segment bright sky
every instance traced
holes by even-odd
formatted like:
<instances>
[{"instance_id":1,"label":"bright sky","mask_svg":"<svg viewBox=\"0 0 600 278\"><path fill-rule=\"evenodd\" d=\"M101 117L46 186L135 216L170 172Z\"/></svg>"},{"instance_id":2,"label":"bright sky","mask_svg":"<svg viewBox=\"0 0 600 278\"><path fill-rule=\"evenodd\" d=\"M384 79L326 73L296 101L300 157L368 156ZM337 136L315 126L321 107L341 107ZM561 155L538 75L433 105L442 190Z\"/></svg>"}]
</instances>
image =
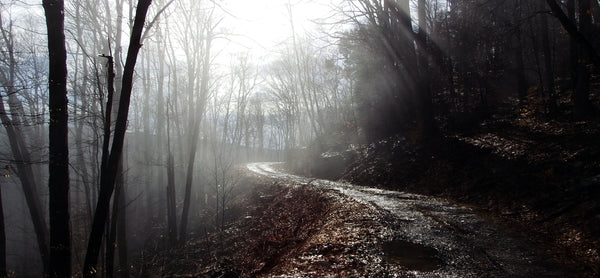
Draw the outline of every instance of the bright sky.
<instances>
[{"instance_id":1,"label":"bright sky","mask_svg":"<svg viewBox=\"0 0 600 278\"><path fill-rule=\"evenodd\" d=\"M275 50L278 44L290 40L292 32L290 21L290 16L288 10L288 3L291 4L295 30L298 35L315 29L315 25L312 21L324 18L331 14L330 0L229 0L224 2L224 6L230 13L224 21L222 26L226 26L234 35L230 37L231 41L238 46L231 45L231 47L237 48L241 51L246 48L255 53L263 53Z\"/></svg>"}]
</instances>

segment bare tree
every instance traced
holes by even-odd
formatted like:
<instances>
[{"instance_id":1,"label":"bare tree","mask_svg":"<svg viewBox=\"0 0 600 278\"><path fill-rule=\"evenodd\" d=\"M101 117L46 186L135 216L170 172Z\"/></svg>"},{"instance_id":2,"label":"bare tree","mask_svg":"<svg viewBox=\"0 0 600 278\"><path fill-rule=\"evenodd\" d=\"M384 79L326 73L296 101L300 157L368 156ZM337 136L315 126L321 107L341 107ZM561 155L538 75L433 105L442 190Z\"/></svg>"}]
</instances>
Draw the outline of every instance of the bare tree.
<instances>
[{"instance_id":1,"label":"bare tree","mask_svg":"<svg viewBox=\"0 0 600 278\"><path fill-rule=\"evenodd\" d=\"M5 89L4 96L0 96L0 119L7 132L8 137L12 154L16 163L16 173L21 183L35 232L38 246L42 261L44 273L48 273L49 269L48 229L46 223L38 190L38 182L35 178L34 170L31 163L32 161L25 134L21 127L23 121L21 118L20 107L22 107L22 103L16 96L18 87L16 83L17 65L15 54L13 34L10 31L11 27L5 29L0 12L0 28L2 44L6 49L2 52L4 65L8 70L0 72L0 81ZM4 102L5 95L9 100L9 105L10 111L6 110Z\"/></svg>"},{"instance_id":2,"label":"bare tree","mask_svg":"<svg viewBox=\"0 0 600 278\"><path fill-rule=\"evenodd\" d=\"M49 192L50 236L50 268L48 274L52 277L71 277L71 237L69 203L68 129L67 88L67 76L66 51L64 29L64 0L44 0L43 4L45 12L48 35L49 63L49 91L50 97L49 108L50 114L49 137Z\"/></svg>"},{"instance_id":3,"label":"bare tree","mask_svg":"<svg viewBox=\"0 0 600 278\"><path fill-rule=\"evenodd\" d=\"M561 23L564 28L573 39L577 43L582 47L585 52L589 55L591 60L597 68L600 68L600 56L597 51L582 31L578 30L577 25L572 21L567 16L562 9L555 0L545 0L551 9L553 14ZM590 22L590 17L588 12L590 5L590 1L586 0L580 2L580 6L579 8L580 12L583 17L581 21L581 26L584 30L588 30Z\"/></svg>"},{"instance_id":4,"label":"bare tree","mask_svg":"<svg viewBox=\"0 0 600 278\"><path fill-rule=\"evenodd\" d=\"M187 165L187 169L183 209L180 223L179 236L180 243L185 242L187 235L187 228L191 197L191 192L194 173L194 167L200 130L200 123L205 110L208 94L208 90L210 67L211 49L214 29L217 25L213 23L209 23L206 27L205 42L204 56L202 62L203 67L201 77L201 82L199 90L200 94L199 98L195 101L195 106L193 110L196 114L193 120L190 118L190 153Z\"/></svg>"},{"instance_id":5,"label":"bare tree","mask_svg":"<svg viewBox=\"0 0 600 278\"><path fill-rule=\"evenodd\" d=\"M148 9L152 0L139 0L137 5L136 14L132 30L128 52L124 69L119 106L111 150L108 159L108 166L101 174L101 186L100 193L88 244L88 248L84 265L83 275L86 277L95 277L97 261L105 225L109 210L110 200L112 196L116 180L119 160L121 159L127 122L130 101L133 84L133 77L135 65L139 51L141 47L141 38Z\"/></svg>"},{"instance_id":6,"label":"bare tree","mask_svg":"<svg viewBox=\"0 0 600 278\"><path fill-rule=\"evenodd\" d=\"M2 201L2 195L1 186L2 182L0 182L0 277L7 277L6 253L6 237L5 226L4 207ZM9 174L5 174L1 176L0 175L0 179L4 178L9 176Z\"/></svg>"}]
</instances>

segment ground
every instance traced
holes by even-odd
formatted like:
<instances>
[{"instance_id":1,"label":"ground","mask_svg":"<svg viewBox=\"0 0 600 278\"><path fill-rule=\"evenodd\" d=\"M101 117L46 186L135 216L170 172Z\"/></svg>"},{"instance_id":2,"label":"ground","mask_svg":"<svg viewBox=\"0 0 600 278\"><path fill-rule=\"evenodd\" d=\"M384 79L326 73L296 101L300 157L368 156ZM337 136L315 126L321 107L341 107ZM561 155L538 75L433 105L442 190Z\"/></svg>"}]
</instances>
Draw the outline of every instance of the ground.
<instances>
[{"instance_id":1,"label":"ground","mask_svg":"<svg viewBox=\"0 0 600 278\"><path fill-rule=\"evenodd\" d=\"M572 122L542 121L516 117L510 119L494 118L481 122L477 128L465 133L446 134L435 147L416 146L407 138L397 136L364 146L354 146L342 155L345 167L333 166L339 173L324 171L346 182L339 184L281 173L272 165L252 166L256 175L242 167L241 174L246 177L239 184L247 189L230 208L232 222L221 232L198 231L184 247L152 251L152 259L145 259L139 268L166 277L479 277L597 277L600 273L600 185L600 126L597 121ZM326 161L340 162L335 153L327 153Z\"/></svg>"},{"instance_id":2,"label":"ground","mask_svg":"<svg viewBox=\"0 0 600 278\"><path fill-rule=\"evenodd\" d=\"M248 166L252 171L279 181L287 181L294 185L313 188L331 196L342 204L341 211L345 211L344 207L352 207L348 214L328 215L326 223L316 237L321 240L309 242L300 255L288 258L285 263L294 267L283 267L282 276L310 277L314 276L351 277L564 277L584 275L572 265L559 263L551 256L558 253L548 251L552 246L530 240L519 233L484 214L479 210L443 199L417 194L365 187L347 183L307 178L289 174L277 169L276 164L256 163ZM329 246L333 240L339 253L328 257L314 250L322 250L319 246ZM306 266L319 265L318 261L328 266L308 273ZM361 254L360 263L348 267L348 258L354 258ZM349 272L336 273L336 269L349 270ZM304 264L304 258L312 259Z\"/></svg>"},{"instance_id":3,"label":"ground","mask_svg":"<svg viewBox=\"0 0 600 278\"><path fill-rule=\"evenodd\" d=\"M466 133L455 133L448 135L434 148L417 148L400 135L357 149L358 155L350 161L342 178L357 184L400 190L444 198L480 209L481 213L494 218L530 239L551 246L549 254L556 263L572 265L580 275L595 277L600 273L600 205L598 201L600 194L600 126L597 120L577 122L567 121L546 121L530 117L518 117L496 118L491 117Z\"/></svg>"},{"instance_id":4,"label":"ground","mask_svg":"<svg viewBox=\"0 0 600 278\"><path fill-rule=\"evenodd\" d=\"M483 277L553 277L586 276L570 264L557 264L545 249L553 246L529 240L495 219L480 214L479 210L468 206L422 195L378 189L297 176L282 172L280 165L265 163L249 164L243 184L249 189L232 210L240 212L224 232L198 233L183 247L154 251L152 260L146 260L146 273L154 273L161 277Z\"/></svg>"}]
</instances>

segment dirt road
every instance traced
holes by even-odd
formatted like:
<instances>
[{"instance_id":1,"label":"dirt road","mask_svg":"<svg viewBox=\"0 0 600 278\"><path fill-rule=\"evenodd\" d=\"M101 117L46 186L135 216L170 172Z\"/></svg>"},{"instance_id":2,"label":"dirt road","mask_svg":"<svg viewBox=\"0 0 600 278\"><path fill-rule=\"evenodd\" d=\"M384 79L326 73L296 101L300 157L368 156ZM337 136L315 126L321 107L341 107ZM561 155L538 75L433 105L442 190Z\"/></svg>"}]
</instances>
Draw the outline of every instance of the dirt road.
<instances>
[{"instance_id":1,"label":"dirt road","mask_svg":"<svg viewBox=\"0 0 600 278\"><path fill-rule=\"evenodd\" d=\"M374 276L403 277L578 277L577 273L571 273L555 262L544 256L540 246L536 246L520 236L484 217L479 216L473 209L426 196L364 187L343 183L297 176L278 170L277 163L254 163L246 165L250 171L277 181L295 186L311 186L344 200L359 203L370 210L378 224L361 228L372 230L375 239L369 248L347 247L338 256L352 257L356 250L363 250L361 261L373 269L368 271ZM310 276L316 274L320 276L338 276L333 273L307 273L301 274L288 273L300 269L296 266L284 268L279 271L280 276L291 274L295 276ZM307 251L302 254L303 263L296 262L295 265L310 264L309 259L319 258L324 261L322 252L314 255ZM359 239L352 244L362 244ZM311 244L321 243L315 240ZM335 249L344 249L338 245Z\"/></svg>"}]
</instances>

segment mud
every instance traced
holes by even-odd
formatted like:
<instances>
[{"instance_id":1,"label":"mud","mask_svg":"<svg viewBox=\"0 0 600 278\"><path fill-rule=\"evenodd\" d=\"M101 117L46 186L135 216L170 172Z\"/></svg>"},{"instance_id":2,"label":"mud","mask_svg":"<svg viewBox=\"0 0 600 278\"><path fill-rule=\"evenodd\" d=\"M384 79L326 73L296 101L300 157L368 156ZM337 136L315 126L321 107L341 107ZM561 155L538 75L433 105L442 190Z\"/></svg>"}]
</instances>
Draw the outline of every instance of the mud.
<instances>
[{"instance_id":1,"label":"mud","mask_svg":"<svg viewBox=\"0 0 600 278\"><path fill-rule=\"evenodd\" d=\"M539 246L491 220L481 216L472 208L422 195L357 186L350 184L302 177L281 172L277 163L254 163L247 166L249 170L259 175L295 186L308 186L335 196L350 207L354 203L358 203L362 209L370 211L367 215L370 219L357 220L346 214L348 220L338 219L334 228L340 229L345 233L352 233L352 229L342 229L346 222L357 231L370 230L364 237L369 239L344 246L338 246L331 250L343 250L333 255L324 251L323 245L328 245L327 240L308 242L301 258L289 258L287 263L296 266L275 268L277 276L311 277L315 275L329 277L340 276L339 272L322 273L308 272L303 270L298 261L311 259L315 262L325 254L328 260L321 261L347 271L351 264L343 261L340 257L361 256L356 268L368 269L368 272L354 274L361 276L384 277L580 277L580 273L575 273L563 266L554 263L545 255L544 246ZM361 226L360 221L371 221L370 224ZM346 276L353 276L352 272L344 272ZM366 215L360 211L355 211L356 214ZM322 234L329 233L323 228ZM324 271L324 267L316 271Z\"/></svg>"},{"instance_id":2,"label":"mud","mask_svg":"<svg viewBox=\"0 0 600 278\"><path fill-rule=\"evenodd\" d=\"M407 241L395 240L394 241L384 242L381 246L384 261L391 264L396 264L408 270L414 270L424 272L430 272L439 269L443 264L436 249Z\"/></svg>"}]
</instances>

